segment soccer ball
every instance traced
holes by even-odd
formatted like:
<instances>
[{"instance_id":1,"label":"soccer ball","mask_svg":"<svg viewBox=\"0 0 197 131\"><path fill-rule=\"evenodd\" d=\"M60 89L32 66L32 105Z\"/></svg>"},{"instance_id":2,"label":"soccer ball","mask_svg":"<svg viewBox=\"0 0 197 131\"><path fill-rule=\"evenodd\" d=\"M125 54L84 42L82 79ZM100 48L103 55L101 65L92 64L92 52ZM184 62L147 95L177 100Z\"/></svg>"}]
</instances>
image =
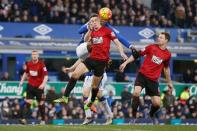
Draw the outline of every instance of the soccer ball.
<instances>
[{"instance_id":1,"label":"soccer ball","mask_svg":"<svg viewBox=\"0 0 197 131\"><path fill-rule=\"evenodd\" d=\"M99 17L103 20L108 21L112 16L112 12L109 8L105 7L103 9L102 7L99 11Z\"/></svg>"}]
</instances>

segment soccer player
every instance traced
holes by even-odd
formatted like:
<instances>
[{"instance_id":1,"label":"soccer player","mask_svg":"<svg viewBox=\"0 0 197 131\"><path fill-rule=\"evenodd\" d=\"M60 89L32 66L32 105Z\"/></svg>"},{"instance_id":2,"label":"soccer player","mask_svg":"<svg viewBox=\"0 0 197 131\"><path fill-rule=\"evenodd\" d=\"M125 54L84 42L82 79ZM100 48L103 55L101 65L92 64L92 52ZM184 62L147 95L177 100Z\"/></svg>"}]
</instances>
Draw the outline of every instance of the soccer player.
<instances>
[{"instance_id":1,"label":"soccer player","mask_svg":"<svg viewBox=\"0 0 197 131\"><path fill-rule=\"evenodd\" d=\"M153 118L153 123L157 124L159 122L155 119L156 117L156 112L159 110L161 102L160 97L159 85L158 80L161 74L162 70L164 70L164 73L169 87L173 87L171 79L170 74L169 62L171 57L171 54L167 48L168 43L170 40L170 36L167 32L163 32L158 36L157 43L155 44L151 44L145 47L145 49L138 52L137 50L134 54L136 55L134 55L129 57L124 63L120 65L120 71L124 71L124 69L128 63L133 61L139 57L140 56L146 56L144 61L141 66L135 81L133 96L133 100L132 105L133 111L132 113L134 118L136 118L136 115L139 104L139 95L143 88L145 88L146 92L147 95L151 96L152 104L150 112L150 117Z\"/></svg>"},{"instance_id":2,"label":"soccer player","mask_svg":"<svg viewBox=\"0 0 197 131\"><path fill-rule=\"evenodd\" d=\"M108 125L112 123L113 113L112 113L108 103L103 93L104 88L105 90L105 85L107 81L107 75L108 74L104 73L103 77L99 85L99 93L97 95L98 100L101 102L105 110L106 114L107 121L106 121L105 125ZM89 54L88 48L89 47L87 46L91 44L89 42L85 42L84 44L84 39L83 35L81 40L83 43L80 42L77 48L76 49L76 53L79 58L74 65L69 68L65 68L65 71L73 71L80 62L78 61L82 61L81 62L87 58ZM92 72L89 72L85 74L85 80L83 86L83 98L84 104L88 103L89 99L88 99L91 95L90 93L91 89L91 85L93 76ZM96 109L94 105L93 105L89 108L84 108L86 117L83 123L83 125L85 125L91 123L93 121L92 116L92 111L95 112L96 112ZM89 24L89 28L93 29L93 26L90 22ZM110 60L109 63L110 65Z\"/></svg>"},{"instance_id":3,"label":"soccer player","mask_svg":"<svg viewBox=\"0 0 197 131\"><path fill-rule=\"evenodd\" d=\"M98 88L99 88L99 93L98 91L97 97L99 101L100 102L101 102L104 108L106 113L106 117L107 121L106 120L105 125L108 125L112 123L113 115L113 114L109 105L103 93L104 89L105 91L105 87L107 80L107 75L105 72L101 81ZM91 85L93 77L93 76L92 72L87 72L86 75L83 86L83 98L84 104L88 103L89 102L89 98L91 89ZM93 105L89 108L84 108L86 117L82 125L86 125L92 122L93 122L92 115L92 111L95 112L96 112L96 107L93 106ZM67 68L64 69L65 72L70 72L74 71L77 66L78 65L83 61L82 59L78 59L71 67ZM79 48L81 47L76 47Z\"/></svg>"},{"instance_id":4,"label":"soccer player","mask_svg":"<svg viewBox=\"0 0 197 131\"><path fill-rule=\"evenodd\" d=\"M112 26L109 22L105 21L102 20L102 22L104 25L105 26L111 29L115 34L118 40L126 47L131 49L132 47L131 43L128 42L130 41L127 41L125 37L121 35L119 31ZM82 38L80 42L81 43L85 42L84 41L84 38L83 38L86 32L88 31L89 27L89 23L85 23L87 24L82 25L78 31L79 34L82 34Z\"/></svg>"},{"instance_id":5,"label":"soccer player","mask_svg":"<svg viewBox=\"0 0 197 131\"><path fill-rule=\"evenodd\" d=\"M38 51L34 50L31 54L32 60L27 62L26 64L26 68L24 73L19 84L20 88L23 84L24 80L28 77L28 81L26 93L27 93L25 101L26 103L24 107L23 114L23 119L20 121L24 124L26 123L26 119L25 118L27 114L26 114L30 107L34 99L35 96L36 98L36 99L39 103L39 110L41 117L41 124L45 124L45 111L44 94L44 89L46 84L48 80L48 73L45 64L40 60L39 59L39 55Z\"/></svg>"},{"instance_id":6,"label":"soccer player","mask_svg":"<svg viewBox=\"0 0 197 131\"><path fill-rule=\"evenodd\" d=\"M103 105L105 113L106 113L106 123L105 121L104 125L108 125L112 123L113 115L113 114L109 105L106 98L103 93L104 93L105 87L107 80L107 74L105 73L104 72L103 77L98 87L99 89L97 96L99 103L100 101L102 105ZM84 125L88 124L92 122L92 117L91 106L90 108L86 107L87 106L85 105L89 103L89 99L88 99L90 95L92 79L93 79L93 75L91 73L90 76L86 76L83 86L83 92L84 104L85 104L84 108L86 117L83 123L83 125Z\"/></svg>"},{"instance_id":7,"label":"soccer player","mask_svg":"<svg viewBox=\"0 0 197 131\"><path fill-rule=\"evenodd\" d=\"M124 52L120 42L119 41L116 37L114 33L110 29L106 27L101 25L101 22L97 15L94 15L90 17L90 21L93 25L93 29L89 29L84 38L84 40L91 43L91 51L89 55L83 62L78 65L72 74L72 75L66 88L64 97L63 97L59 99L55 100L55 102L63 102L67 103L68 101L68 97L75 85L77 80L81 75L90 71L93 71L93 78L91 86L92 90L92 94L91 103L93 103L96 97L98 92L98 88L97 88L101 80L109 59L109 54L110 44L111 40L115 43L123 59L127 59L127 57Z\"/></svg>"}]
</instances>

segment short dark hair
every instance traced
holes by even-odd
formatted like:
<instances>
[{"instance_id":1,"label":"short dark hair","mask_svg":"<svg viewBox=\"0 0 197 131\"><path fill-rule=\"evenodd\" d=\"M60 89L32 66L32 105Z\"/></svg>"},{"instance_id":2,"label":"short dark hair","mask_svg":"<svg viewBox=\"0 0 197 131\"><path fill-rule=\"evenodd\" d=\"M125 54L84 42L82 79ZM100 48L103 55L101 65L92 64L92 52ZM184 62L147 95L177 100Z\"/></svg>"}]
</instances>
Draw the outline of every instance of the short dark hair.
<instances>
[{"instance_id":1,"label":"short dark hair","mask_svg":"<svg viewBox=\"0 0 197 131\"><path fill-rule=\"evenodd\" d=\"M162 35L165 35L165 37L168 41L169 43L170 39L170 34L166 32L161 32Z\"/></svg>"},{"instance_id":2,"label":"short dark hair","mask_svg":"<svg viewBox=\"0 0 197 131\"><path fill-rule=\"evenodd\" d=\"M38 54L38 50L32 50L32 54L33 52L37 52Z\"/></svg>"},{"instance_id":3,"label":"short dark hair","mask_svg":"<svg viewBox=\"0 0 197 131\"><path fill-rule=\"evenodd\" d=\"M98 14L94 13L90 15L89 19L91 19L93 17L98 17Z\"/></svg>"}]
</instances>

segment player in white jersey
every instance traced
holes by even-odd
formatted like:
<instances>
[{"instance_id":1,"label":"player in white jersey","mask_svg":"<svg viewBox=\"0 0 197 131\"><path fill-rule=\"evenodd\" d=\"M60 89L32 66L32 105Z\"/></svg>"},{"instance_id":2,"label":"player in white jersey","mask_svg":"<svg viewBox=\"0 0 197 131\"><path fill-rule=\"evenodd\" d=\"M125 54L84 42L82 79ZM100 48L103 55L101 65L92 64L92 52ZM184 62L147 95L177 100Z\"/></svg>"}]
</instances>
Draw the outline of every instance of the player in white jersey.
<instances>
[{"instance_id":1,"label":"player in white jersey","mask_svg":"<svg viewBox=\"0 0 197 131\"><path fill-rule=\"evenodd\" d=\"M113 114L105 97L103 91L104 91L107 80L107 75L108 74L104 73L102 80L99 85L99 91L97 95L98 100L103 104L104 109L106 112L106 120L105 125L108 125L112 123ZM79 58L75 63L75 64L68 68L65 68L65 72L70 72L74 71L74 70L80 62L82 62L88 55L87 43L83 43L79 45L76 50L76 53ZM88 72L90 73L87 73L84 81L83 88L83 97L84 105L88 103L89 101L90 96L92 79L93 77L92 72ZM85 125L91 123L93 121L92 116L92 111L95 112L96 112L94 105L93 106L89 108L89 107L84 106L85 113L86 117L83 123L83 125Z\"/></svg>"},{"instance_id":2,"label":"player in white jersey","mask_svg":"<svg viewBox=\"0 0 197 131\"><path fill-rule=\"evenodd\" d=\"M99 101L100 102L101 102L104 108L106 116L106 120L105 125L108 125L112 123L113 113L111 112L111 108L110 108L108 103L104 94L105 87L107 80L107 75L108 74L104 73L102 80L99 85L99 93L98 91L97 97ZM90 98L91 98L91 86L93 75L91 74L87 74L87 77L86 75L83 87L83 96L84 104L88 103ZM88 124L92 122L92 111L90 110L93 110L93 112L96 112L93 105L89 108L84 106L85 113L86 117L83 123L83 125L84 125Z\"/></svg>"}]
</instances>

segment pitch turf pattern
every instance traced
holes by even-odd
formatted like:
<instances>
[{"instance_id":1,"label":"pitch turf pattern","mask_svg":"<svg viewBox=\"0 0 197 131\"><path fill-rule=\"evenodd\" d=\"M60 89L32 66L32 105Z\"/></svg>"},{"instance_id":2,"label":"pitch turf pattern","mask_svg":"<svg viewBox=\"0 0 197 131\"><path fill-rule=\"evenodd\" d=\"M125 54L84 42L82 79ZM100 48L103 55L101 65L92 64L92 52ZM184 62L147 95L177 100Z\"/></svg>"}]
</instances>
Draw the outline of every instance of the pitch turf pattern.
<instances>
[{"instance_id":1,"label":"pitch turf pattern","mask_svg":"<svg viewBox=\"0 0 197 131\"><path fill-rule=\"evenodd\" d=\"M113 125L107 126L99 125L101 126L95 125L82 126L70 125L55 126L53 125L33 125L35 126L29 125L10 125L6 126L4 125L0 125L0 131L197 131L197 127L195 124L194 126L188 125L175 126L169 125L162 125L158 126L154 125Z\"/></svg>"}]
</instances>

